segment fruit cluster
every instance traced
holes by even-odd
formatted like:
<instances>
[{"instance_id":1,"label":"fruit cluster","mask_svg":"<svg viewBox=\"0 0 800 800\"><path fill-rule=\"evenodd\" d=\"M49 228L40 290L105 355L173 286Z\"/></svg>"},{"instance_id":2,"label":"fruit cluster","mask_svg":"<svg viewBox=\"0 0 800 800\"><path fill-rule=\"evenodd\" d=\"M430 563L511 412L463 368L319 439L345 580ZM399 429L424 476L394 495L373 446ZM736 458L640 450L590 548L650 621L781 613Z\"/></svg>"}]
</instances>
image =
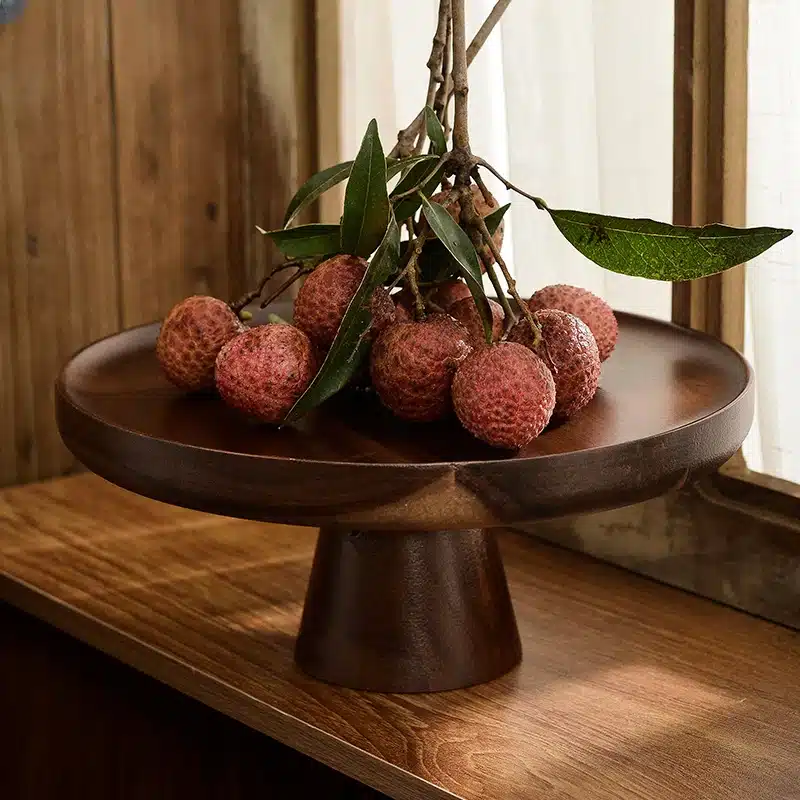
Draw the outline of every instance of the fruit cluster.
<instances>
[{"instance_id":1,"label":"fruit cluster","mask_svg":"<svg viewBox=\"0 0 800 800\"><path fill-rule=\"evenodd\" d=\"M589 291L574 286L554 285L538 290L527 302L539 329L538 336L524 315L504 333L504 310L492 300L492 343L487 343L482 322L468 285L455 278L438 284L427 296L428 313L422 320L415 319L413 298L407 288L393 294L383 285L374 290L369 301L369 382L384 406L401 419L420 422L440 420L454 413L465 429L479 439L497 448L520 449L543 431L552 419L568 419L587 405L597 390L602 362L611 355L617 340L617 322L609 305ZM296 297L292 324L277 322L247 327L229 305L212 297L194 296L177 303L163 322L155 351L168 380L188 392L215 388L225 404L263 423L280 424L317 374L367 270L367 261L353 255L337 255L319 264L303 283Z\"/></svg>"}]
</instances>

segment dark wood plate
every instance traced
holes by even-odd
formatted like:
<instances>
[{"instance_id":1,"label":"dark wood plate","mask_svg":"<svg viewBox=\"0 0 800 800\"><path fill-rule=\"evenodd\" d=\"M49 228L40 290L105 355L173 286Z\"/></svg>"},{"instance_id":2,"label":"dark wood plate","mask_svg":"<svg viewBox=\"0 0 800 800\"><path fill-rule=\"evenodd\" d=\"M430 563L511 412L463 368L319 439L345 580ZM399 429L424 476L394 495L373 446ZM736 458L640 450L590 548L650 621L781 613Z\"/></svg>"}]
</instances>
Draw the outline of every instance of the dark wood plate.
<instances>
[{"instance_id":1,"label":"dark wood plate","mask_svg":"<svg viewBox=\"0 0 800 800\"><path fill-rule=\"evenodd\" d=\"M739 448L751 423L753 411L752 373L735 351L706 336L644 318L620 314L620 344L603 369L602 384L593 402L571 421L546 431L521 453L507 454L484 446L461 429L456 420L436 425L406 425L385 412L372 394L340 394L296 426L279 430L246 422L213 395L188 396L173 389L162 376L153 351L158 324L136 328L95 343L73 357L57 383L57 420L65 443L88 468L124 488L166 502L221 514L321 527L295 654L299 667L318 678L359 689L397 692L444 691L491 680L514 668L521 659L520 638L493 529L499 525L620 505L655 496L697 472L720 464Z\"/></svg>"},{"instance_id":2,"label":"dark wood plate","mask_svg":"<svg viewBox=\"0 0 800 800\"><path fill-rule=\"evenodd\" d=\"M547 430L520 453L511 454L484 446L462 430L456 421L424 425L406 424L389 415L373 395L340 395L297 425L279 430L247 423L214 396L187 396L167 385L154 358L157 324L135 328L90 345L68 363L57 383L57 419L65 443L88 468L125 488L163 501L226 515L318 526L335 523L381 529L427 530L487 527L632 503L658 495L695 472L720 465L741 445L753 418L752 372L740 355L712 338L665 323L620 313L620 343L603 368L601 386L593 402L571 421Z\"/></svg>"}]
</instances>

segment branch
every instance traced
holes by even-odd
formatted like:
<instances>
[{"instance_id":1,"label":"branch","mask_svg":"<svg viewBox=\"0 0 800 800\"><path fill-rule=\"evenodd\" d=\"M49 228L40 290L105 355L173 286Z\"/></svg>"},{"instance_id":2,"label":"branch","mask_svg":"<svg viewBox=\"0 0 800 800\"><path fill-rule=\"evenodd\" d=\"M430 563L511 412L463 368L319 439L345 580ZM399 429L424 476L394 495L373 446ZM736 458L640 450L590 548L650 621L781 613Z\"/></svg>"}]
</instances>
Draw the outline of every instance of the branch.
<instances>
[{"instance_id":1,"label":"branch","mask_svg":"<svg viewBox=\"0 0 800 800\"><path fill-rule=\"evenodd\" d=\"M453 148L469 153L468 104L468 85L466 48L465 19L465 0L452 0L453 38L453 67L452 71L455 100L455 112L453 132Z\"/></svg>"},{"instance_id":2,"label":"branch","mask_svg":"<svg viewBox=\"0 0 800 800\"><path fill-rule=\"evenodd\" d=\"M441 156L433 168L418 184L406 191L392 196L392 203L396 201L420 192L435 176L438 171L446 162L450 160L452 156L452 152L447 152Z\"/></svg>"},{"instance_id":3,"label":"branch","mask_svg":"<svg viewBox=\"0 0 800 800\"><path fill-rule=\"evenodd\" d=\"M510 0L499 0L494 7L470 44L467 54L467 63L470 64L480 50L489 34L499 20L503 13L510 3ZM399 132L397 142L389 154L391 158L407 157L412 151L415 140L424 123L424 109L422 109L411 123L404 129ZM449 96L452 92L452 81L448 81L448 103ZM483 40L478 39L483 33ZM487 27L491 21L491 26Z\"/></svg>"},{"instance_id":4,"label":"branch","mask_svg":"<svg viewBox=\"0 0 800 800\"><path fill-rule=\"evenodd\" d=\"M519 188L514 185L497 171L493 166L481 158L475 158L476 165L485 168L504 184L506 188L519 194L534 202L539 210L547 210L547 205L544 200L536 196L530 194Z\"/></svg>"},{"instance_id":5,"label":"branch","mask_svg":"<svg viewBox=\"0 0 800 800\"><path fill-rule=\"evenodd\" d=\"M483 249L482 244L483 240L479 230L474 227L470 227L468 232L476 252L483 263L498 299L504 311L504 334L506 334L517 321L516 316L503 289L493 265L489 259L485 259L482 254Z\"/></svg>"},{"instance_id":6,"label":"branch","mask_svg":"<svg viewBox=\"0 0 800 800\"><path fill-rule=\"evenodd\" d=\"M447 37L450 15L450 0L440 0L439 6L437 27L434 37L430 56L426 65L429 71L429 78L425 105L432 107L436 96L438 86L444 84L445 78L443 69L444 51L447 44ZM414 154L418 155L422 153L423 148L426 138L426 128L423 124L420 131L418 140L414 149Z\"/></svg>"},{"instance_id":7,"label":"branch","mask_svg":"<svg viewBox=\"0 0 800 800\"><path fill-rule=\"evenodd\" d=\"M443 56L442 67L442 72L444 79L437 90L433 107L438 119L444 128L445 136L445 140L449 141L451 130L449 121L448 106L448 90L452 83L452 15L448 19L447 40Z\"/></svg>"},{"instance_id":8,"label":"branch","mask_svg":"<svg viewBox=\"0 0 800 800\"><path fill-rule=\"evenodd\" d=\"M313 269L309 267L304 267L299 269L296 273L289 278L277 289L262 302L260 307L263 309L276 299L286 290L303 276L313 271Z\"/></svg>"},{"instance_id":9,"label":"branch","mask_svg":"<svg viewBox=\"0 0 800 800\"><path fill-rule=\"evenodd\" d=\"M497 0L495 5L487 17L474 37L467 50L467 63L470 65L490 35L503 14L510 4L511 0Z\"/></svg>"},{"instance_id":10,"label":"branch","mask_svg":"<svg viewBox=\"0 0 800 800\"><path fill-rule=\"evenodd\" d=\"M297 259L288 261L278 265L267 273L261 280L255 289L244 294L236 301L229 304L231 310L238 314L243 309L253 301L260 297L266 285L275 275L284 270L293 267L299 267L303 265L302 260Z\"/></svg>"}]
</instances>

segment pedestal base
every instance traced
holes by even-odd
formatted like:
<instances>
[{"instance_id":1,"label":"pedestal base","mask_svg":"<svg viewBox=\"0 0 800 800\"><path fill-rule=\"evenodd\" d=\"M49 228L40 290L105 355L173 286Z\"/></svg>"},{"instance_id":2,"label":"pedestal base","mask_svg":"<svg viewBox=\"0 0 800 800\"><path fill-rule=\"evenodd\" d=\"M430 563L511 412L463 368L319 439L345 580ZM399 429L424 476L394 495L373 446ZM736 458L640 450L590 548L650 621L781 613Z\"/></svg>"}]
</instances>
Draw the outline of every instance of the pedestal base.
<instances>
[{"instance_id":1,"label":"pedestal base","mask_svg":"<svg viewBox=\"0 0 800 800\"><path fill-rule=\"evenodd\" d=\"M361 690L387 692L430 692L461 688L495 679L516 666L521 658L521 646L501 558L493 533L477 530L437 532L357 532L322 530L319 537L295 651L296 663L307 673L323 681Z\"/></svg>"}]
</instances>

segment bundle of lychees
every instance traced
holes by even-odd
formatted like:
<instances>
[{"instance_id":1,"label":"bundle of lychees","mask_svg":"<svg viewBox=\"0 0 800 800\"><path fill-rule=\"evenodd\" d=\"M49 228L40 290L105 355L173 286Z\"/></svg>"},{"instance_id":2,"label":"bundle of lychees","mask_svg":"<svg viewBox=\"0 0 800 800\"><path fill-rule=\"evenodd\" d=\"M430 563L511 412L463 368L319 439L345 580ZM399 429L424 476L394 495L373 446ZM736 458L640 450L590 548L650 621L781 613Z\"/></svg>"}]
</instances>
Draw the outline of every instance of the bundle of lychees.
<instances>
[{"instance_id":1,"label":"bundle of lychees","mask_svg":"<svg viewBox=\"0 0 800 800\"><path fill-rule=\"evenodd\" d=\"M502 256L504 213L482 179L487 172L546 212L569 243L601 267L627 275L673 282L703 277L748 261L792 232L773 228L737 229L717 224L697 228L576 211L552 209L540 198L520 190L469 148L467 67L509 3L498 1L468 49L465 38L464 0L441 0L430 58L426 105L386 156L373 119L355 159L325 169L310 178L291 199L280 230L264 231L287 259L265 276L258 288L232 305L211 297L190 297L174 307L162 324L156 351L167 378L185 390L216 388L223 402L252 418L274 425L289 424L349 385L369 383L383 404L401 419L428 422L454 414L471 434L495 447L519 449L541 433L553 418L567 419L580 412L596 394L602 362L610 356L617 340L617 320L605 301L582 288L564 285L547 286L524 301ZM300 278L305 279L295 299L292 324L281 322L247 326L241 320L244 307L260 297L270 277L290 268L294 273L261 307ZM344 203L339 224L294 224L324 193L346 179ZM484 292L484 278L492 285L494 300ZM450 104L455 106L451 132Z\"/></svg>"}]
</instances>

